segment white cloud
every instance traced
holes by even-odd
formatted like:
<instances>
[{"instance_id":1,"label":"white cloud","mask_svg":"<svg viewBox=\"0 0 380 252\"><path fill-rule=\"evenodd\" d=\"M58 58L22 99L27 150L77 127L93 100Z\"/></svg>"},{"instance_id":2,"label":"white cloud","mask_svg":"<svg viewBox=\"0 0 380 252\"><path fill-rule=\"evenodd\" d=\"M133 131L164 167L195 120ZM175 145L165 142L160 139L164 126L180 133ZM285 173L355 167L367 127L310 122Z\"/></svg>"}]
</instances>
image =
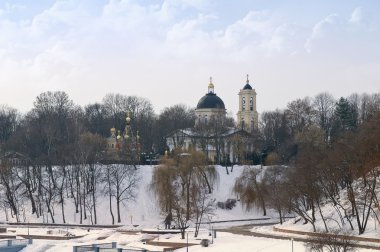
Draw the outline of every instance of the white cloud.
<instances>
[{"instance_id":1,"label":"white cloud","mask_svg":"<svg viewBox=\"0 0 380 252\"><path fill-rule=\"evenodd\" d=\"M88 24L91 24L92 18L88 12L87 7L84 0L80 5L78 1L72 0L65 1L57 1L49 8L36 15L32 20L30 29L34 36L44 36L49 37L57 35L62 36L74 30L82 32L87 28Z\"/></svg>"},{"instance_id":2,"label":"white cloud","mask_svg":"<svg viewBox=\"0 0 380 252\"><path fill-rule=\"evenodd\" d=\"M209 1L205 0L164 0L160 8L159 15L165 20L172 20L176 15L179 12L186 9L193 9L201 12L205 10L209 5Z\"/></svg>"},{"instance_id":3,"label":"white cloud","mask_svg":"<svg viewBox=\"0 0 380 252\"><path fill-rule=\"evenodd\" d=\"M305 48L308 53L310 53L312 49L313 43L316 40L325 37L328 30L334 25L338 23L339 16L336 14L331 14L326 17L314 25L311 35L307 38L305 45Z\"/></svg>"},{"instance_id":4,"label":"white cloud","mask_svg":"<svg viewBox=\"0 0 380 252\"><path fill-rule=\"evenodd\" d=\"M245 17L228 26L225 31L225 37L227 42L232 44L233 43L237 43L246 41L250 41L252 43L257 43L260 38L265 37L272 33L275 28L270 17L268 17L268 13L264 12L265 11L260 12L256 11L250 11Z\"/></svg>"},{"instance_id":5,"label":"white cloud","mask_svg":"<svg viewBox=\"0 0 380 252\"><path fill-rule=\"evenodd\" d=\"M26 8L26 6L25 5L12 3L13 4L9 3L6 3L5 5L5 9L9 12L17 11L18 10L22 10Z\"/></svg>"},{"instance_id":6,"label":"white cloud","mask_svg":"<svg viewBox=\"0 0 380 252\"><path fill-rule=\"evenodd\" d=\"M356 7L358 8L355 8L351 15L351 19L350 17L349 22L354 23L360 23L362 20L363 16L362 9L360 7Z\"/></svg>"},{"instance_id":7,"label":"white cloud","mask_svg":"<svg viewBox=\"0 0 380 252\"><path fill-rule=\"evenodd\" d=\"M230 49L233 48L243 51L247 54L247 50L251 53L263 55L266 57L272 57L277 53L294 54L301 43L297 37L298 36L304 36L300 28L296 25L285 22L268 11L250 11L245 17L228 26L225 30L222 40L222 44Z\"/></svg>"},{"instance_id":8,"label":"white cloud","mask_svg":"<svg viewBox=\"0 0 380 252\"><path fill-rule=\"evenodd\" d=\"M350 57L354 51L368 59L362 48L353 43L363 26L354 24L350 19L362 22L363 18L362 10L352 12L351 17L344 19L335 14L328 16L315 24L312 28L300 23L290 23L288 19L271 10L255 11L247 11L226 24L224 17L213 8L209 8L210 2L205 0L173 0L155 1L150 5L143 5L139 0L110 0L90 12L94 0L68 0L55 2L29 20L23 21L8 20L6 15L0 17L0 86L5 87L10 85L34 89L34 94L51 89L65 89L82 103L93 102L96 97L101 97L107 92L117 92L144 96L160 106L169 106L165 94L161 95L162 90L171 90L173 102L184 102L191 105L207 85L208 76L213 75L217 84L217 91L227 104L235 104L235 96L231 95L231 84L241 75L241 84L244 85L244 74L255 74L254 83L256 78L272 88L287 79L291 79L291 85L297 81L305 83L314 71L308 68L324 69L326 62L336 62L339 57ZM304 49L311 53L316 52L329 55L322 63L307 55L313 62L303 63ZM83 96L84 89L94 95ZM180 88L176 80L183 80ZM268 95L268 103L274 100ZM272 92L260 90L261 94ZM347 29L348 24L356 29ZM187 96L183 97L185 87ZM149 89L140 87L149 85ZM343 53L335 52L343 49Z\"/></svg>"}]
</instances>

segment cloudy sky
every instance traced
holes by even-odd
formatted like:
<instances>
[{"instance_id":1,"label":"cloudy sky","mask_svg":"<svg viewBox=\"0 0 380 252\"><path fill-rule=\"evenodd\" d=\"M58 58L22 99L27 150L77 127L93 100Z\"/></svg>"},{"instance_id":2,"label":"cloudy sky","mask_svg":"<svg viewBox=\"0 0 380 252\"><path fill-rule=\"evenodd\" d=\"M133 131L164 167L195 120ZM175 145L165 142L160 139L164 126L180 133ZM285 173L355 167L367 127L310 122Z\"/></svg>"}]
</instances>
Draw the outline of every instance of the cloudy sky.
<instances>
[{"instance_id":1,"label":"cloudy sky","mask_svg":"<svg viewBox=\"0 0 380 252\"><path fill-rule=\"evenodd\" d=\"M108 92L144 97L150 100L158 113L165 107L180 103L195 107L198 99L206 93L209 77L213 77L216 92L224 101L228 111L236 114L239 89L244 86L247 73L258 94L257 100L259 112L285 107L287 103L295 99L315 95L326 90L337 98L354 93L374 93L380 90L380 1L328 0L235 0L26 0L0 0L0 104L7 104L24 112L32 108L35 97L42 92L60 90L67 92L76 104L84 105L100 101Z\"/></svg>"}]
</instances>

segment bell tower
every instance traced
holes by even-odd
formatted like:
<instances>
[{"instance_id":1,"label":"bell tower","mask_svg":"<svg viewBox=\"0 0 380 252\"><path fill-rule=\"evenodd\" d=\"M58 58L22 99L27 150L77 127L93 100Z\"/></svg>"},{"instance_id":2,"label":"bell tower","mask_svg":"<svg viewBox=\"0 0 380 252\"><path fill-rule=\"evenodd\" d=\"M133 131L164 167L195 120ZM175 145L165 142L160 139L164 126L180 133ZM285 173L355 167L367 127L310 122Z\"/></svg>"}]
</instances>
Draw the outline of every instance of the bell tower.
<instances>
[{"instance_id":1,"label":"bell tower","mask_svg":"<svg viewBox=\"0 0 380 252\"><path fill-rule=\"evenodd\" d=\"M247 78L245 86L240 91L238 94L239 96L239 110L237 116L238 127L248 132L252 132L258 128L258 114L256 106L256 97L257 93L256 92L249 83L249 77L247 73Z\"/></svg>"}]
</instances>

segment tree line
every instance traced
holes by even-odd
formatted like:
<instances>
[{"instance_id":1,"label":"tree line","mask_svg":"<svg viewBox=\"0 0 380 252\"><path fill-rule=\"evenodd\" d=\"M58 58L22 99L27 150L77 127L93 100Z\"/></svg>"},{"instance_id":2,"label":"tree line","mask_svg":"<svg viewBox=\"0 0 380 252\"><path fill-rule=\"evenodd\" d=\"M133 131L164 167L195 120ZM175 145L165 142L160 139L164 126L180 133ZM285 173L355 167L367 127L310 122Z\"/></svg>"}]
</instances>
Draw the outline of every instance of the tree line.
<instances>
[{"instance_id":1,"label":"tree line","mask_svg":"<svg viewBox=\"0 0 380 252\"><path fill-rule=\"evenodd\" d=\"M90 104L84 107L76 105L64 91L42 93L36 97L33 108L25 114L21 114L15 109L6 105L0 105L0 151L4 153L9 150L17 151L26 155L35 163L48 165L55 164L66 164L75 162L73 154L77 152L79 140L82 134L91 133L106 138L110 136L110 130L113 126L118 130L124 129L126 114L130 112L132 130L140 135L141 152L163 154L167 148L165 137L176 130L194 127L195 121L194 109L179 104L167 107L157 115L152 105L148 99L139 97L116 94L107 94L100 103ZM259 129L252 134L248 140L255 144L254 153L248 153L241 144L235 148L241 162L247 161L254 164L263 163L288 163L297 153L297 136L303 131L311 127L317 127L322 131L325 143L333 143L343 131L355 129L380 109L380 94L364 95L354 94L348 97L337 100L331 95L327 93L321 93L312 98L297 99L288 103L287 108L282 110L266 111L260 114ZM212 136L219 136L226 126L234 126L233 118L227 118L226 123L215 122L208 125L194 128L200 135L212 132ZM214 146L217 151L217 161L223 163L224 159L221 150L222 141L215 140Z\"/></svg>"},{"instance_id":2,"label":"tree line","mask_svg":"<svg viewBox=\"0 0 380 252\"><path fill-rule=\"evenodd\" d=\"M164 136L176 128L187 127L192 127L194 122L194 111L183 105L174 105L163 110L160 115L155 114L150 101L144 98L117 94L107 94L100 103L96 103L81 107L75 104L65 92L45 92L36 97L31 110L24 114L7 105L0 105L0 160L0 203L6 214L7 220L13 217L18 221L25 221L29 211L27 206L31 206L30 212L38 218L42 218L44 222L57 222L55 215L59 212L62 218L61 222L66 223L66 215L65 206L72 205L80 223L87 219L94 224L98 223L97 213L99 196L107 198L112 224L121 222L121 206L130 200L134 200L140 176L134 166L123 164L114 164L100 165L107 149L105 138L110 136L111 127L121 130L125 127L127 112L130 113L132 130L142 136L140 140L141 152L154 152L163 153L166 147ZM10 152L21 153L27 162L20 164L7 163L6 155Z\"/></svg>"},{"instance_id":3,"label":"tree line","mask_svg":"<svg viewBox=\"0 0 380 252\"><path fill-rule=\"evenodd\" d=\"M54 222L54 214L60 206L62 221L66 223L64 205L68 202L73 202L81 222L89 217L93 223L97 223L97 195L101 194L108 198L112 223L121 221L120 204L134 199L139 177L138 170L128 165L97 166L106 148L105 138L109 136L109 128L114 127L121 130L125 125L126 110L131 112L131 126L134 131L140 130L142 151L165 153L165 136L175 130L194 126L195 119L194 110L181 105L175 105L164 109L159 115L155 114L152 105L147 99L113 94L106 95L101 103L90 104L83 108L73 103L65 92L44 92L36 98L32 110L23 115L7 105L0 106L0 144L2 153L12 150L25 154L29 161L28 165L15 167L2 163L0 177L3 208L20 221L25 212L25 202L30 202L32 213ZM263 173L255 168L247 168L236 182L234 189L248 209L257 206L261 207L265 215L267 207L278 211L281 221L288 212L297 213L305 223L311 223L315 229L316 215L320 215L325 224L327 219L322 210L322 205L331 201L340 218L335 222L341 226L348 225L352 228L357 227L360 233L364 233L370 213L376 213L378 204L376 195L379 159L379 127L380 95L354 95L336 100L328 93L322 93L312 98L298 99L289 103L286 109L262 112L258 130L248 137L255 145L255 153L251 155L244 154L244 141L236 139L236 148L241 155L241 163L273 165ZM154 171L151 186L158 198L161 212L167 214L171 213L178 227L183 230L189 225L189 221L196 223L213 211L214 204L210 194L217 180L217 174L214 167L208 166L205 156L191 150L184 153L177 149L169 157L165 157L160 167ZM349 207L339 199L341 190L345 191L350 203ZM116 213L112 208L116 204ZM330 229L326 223L325 230Z\"/></svg>"},{"instance_id":4,"label":"tree line","mask_svg":"<svg viewBox=\"0 0 380 252\"><path fill-rule=\"evenodd\" d=\"M183 105L176 105L166 108L157 116L154 112L153 107L149 100L139 97L116 94L107 94L100 103L96 103L81 107L75 104L65 92L59 91L55 92L45 92L36 97L33 108L29 112L22 114L15 109L6 105L0 105L0 150L3 154L8 151L16 151L24 154L30 158L32 162L49 166L53 164L69 164L75 162L75 153L77 153L80 136L87 133L95 134L105 138L110 137L110 129L114 127L122 131L125 127L127 112L130 112L132 130L141 136L140 140L141 152L150 153L164 153L166 147L165 136L175 129L193 127L195 118L194 110Z\"/></svg>"},{"instance_id":5,"label":"tree line","mask_svg":"<svg viewBox=\"0 0 380 252\"><path fill-rule=\"evenodd\" d=\"M262 113L262 138L267 156L264 162L270 166L264 172L259 168L247 167L235 183L234 190L240 197L247 209L258 206L262 209L265 215L266 208L273 208L278 212L281 222L287 213L294 213L305 223L311 224L315 232L317 219L322 220L325 232L331 232L332 227L340 229L344 228L355 229L362 235L365 231L370 217L374 218L379 221L379 208L378 193L380 189L378 185L379 180L380 152L380 99L379 94L369 95L352 95L347 98L340 98L337 102L330 95L323 93L311 100L307 98L290 102L285 110ZM336 213L333 217L325 212L323 206L330 203Z\"/></svg>"}]
</instances>

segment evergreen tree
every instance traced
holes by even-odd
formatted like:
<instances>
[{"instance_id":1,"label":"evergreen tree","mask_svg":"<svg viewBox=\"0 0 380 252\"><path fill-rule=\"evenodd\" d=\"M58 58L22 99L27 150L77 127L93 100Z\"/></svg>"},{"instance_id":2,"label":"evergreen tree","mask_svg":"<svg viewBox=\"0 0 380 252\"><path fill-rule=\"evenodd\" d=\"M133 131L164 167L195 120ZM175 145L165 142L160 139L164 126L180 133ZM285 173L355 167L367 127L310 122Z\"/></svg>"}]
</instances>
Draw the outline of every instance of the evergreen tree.
<instances>
[{"instance_id":1,"label":"evergreen tree","mask_svg":"<svg viewBox=\"0 0 380 252\"><path fill-rule=\"evenodd\" d=\"M346 99L342 97L341 97L337 103L336 104L334 114L334 122L332 132L332 136L335 137L339 135L343 132L353 130L357 128L358 120L357 121L358 116L358 112L355 106L354 106Z\"/></svg>"}]
</instances>

